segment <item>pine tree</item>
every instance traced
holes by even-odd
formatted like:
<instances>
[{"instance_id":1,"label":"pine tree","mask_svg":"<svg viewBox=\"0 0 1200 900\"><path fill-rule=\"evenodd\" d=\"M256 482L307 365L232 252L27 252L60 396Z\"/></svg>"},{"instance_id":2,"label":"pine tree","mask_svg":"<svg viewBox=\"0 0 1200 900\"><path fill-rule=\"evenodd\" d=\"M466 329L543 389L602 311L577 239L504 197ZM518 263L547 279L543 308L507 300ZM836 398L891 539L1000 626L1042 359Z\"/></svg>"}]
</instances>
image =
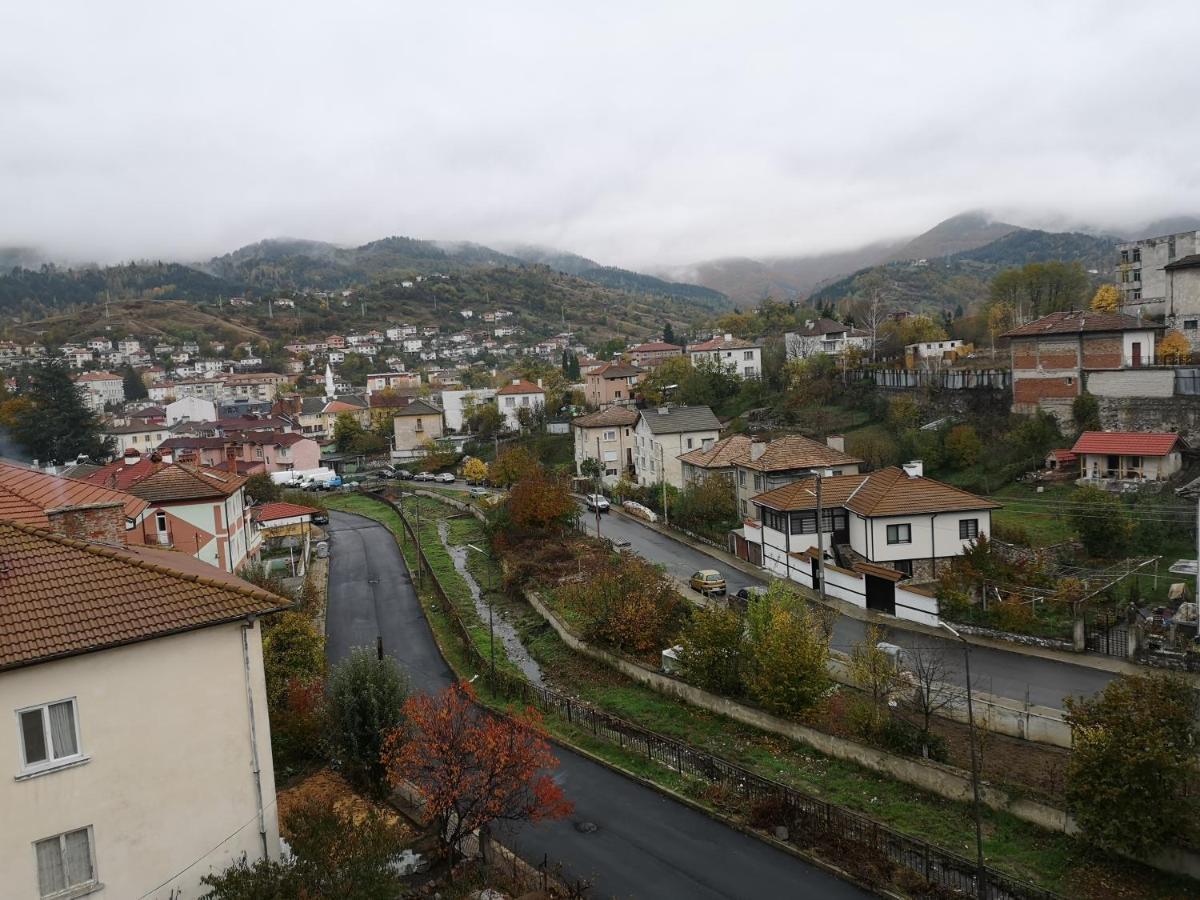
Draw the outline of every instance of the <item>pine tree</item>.
<instances>
[{"instance_id":1,"label":"pine tree","mask_svg":"<svg viewBox=\"0 0 1200 900\"><path fill-rule=\"evenodd\" d=\"M663 342L670 344L674 344L677 342L672 323L670 321L666 321L664 325L662 337Z\"/></svg>"},{"instance_id":2,"label":"pine tree","mask_svg":"<svg viewBox=\"0 0 1200 900\"><path fill-rule=\"evenodd\" d=\"M19 413L13 427L13 437L30 456L42 462L63 463L82 455L98 460L112 453L111 440L101 437L99 418L85 403L64 362L59 361L40 366L31 367L23 373L19 393L28 404Z\"/></svg>"},{"instance_id":3,"label":"pine tree","mask_svg":"<svg viewBox=\"0 0 1200 900\"><path fill-rule=\"evenodd\" d=\"M126 400L139 400L148 398L148 391L140 376L131 364L127 364L122 372L124 396Z\"/></svg>"}]
</instances>

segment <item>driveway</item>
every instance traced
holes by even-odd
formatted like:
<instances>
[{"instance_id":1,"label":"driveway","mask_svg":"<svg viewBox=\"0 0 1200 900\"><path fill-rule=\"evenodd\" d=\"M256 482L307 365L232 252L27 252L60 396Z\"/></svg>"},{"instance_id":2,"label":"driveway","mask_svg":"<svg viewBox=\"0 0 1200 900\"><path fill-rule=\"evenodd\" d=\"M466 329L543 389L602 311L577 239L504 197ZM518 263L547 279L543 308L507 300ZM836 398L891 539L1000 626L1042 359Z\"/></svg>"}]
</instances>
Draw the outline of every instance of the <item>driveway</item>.
<instances>
[{"instance_id":1,"label":"driveway","mask_svg":"<svg viewBox=\"0 0 1200 900\"><path fill-rule=\"evenodd\" d=\"M593 880L592 898L738 898L777 897L845 900L875 896L748 836L570 751L554 748L561 762L555 777L577 808L572 820L521 826L506 841L531 862L541 862L543 854L563 863L568 877ZM408 670L415 690L436 691L450 684L454 676L441 659L415 594L407 568L390 532L370 519L332 511L329 599L327 621L327 652L331 663L341 659L355 646L375 646L376 635L382 636L384 649ZM577 831L576 823L590 823L596 830Z\"/></svg>"},{"instance_id":2,"label":"driveway","mask_svg":"<svg viewBox=\"0 0 1200 900\"><path fill-rule=\"evenodd\" d=\"M1016 700L1054 708L1061 708L1065 696L1088 696L1102 689L1116 675L1088 667L977 646L971 648L972 684L974 689ZM716 567L726 575L730 595L743 587L766 584L766 579L756 578L731 568L703 552L669 538L629 517L612 513L601 516L601 534L613 539L630 541L632 549L650 561L662 565L668 574L686 582L694 570ZM910 649L919 647L945 653L948 674L960 684L966 684L962 668L962 645L952 639L941 639L897 628L884 630L888 641ZM859 620L839 615L834 631L833 647L846 652L865 635L866 625ZM581 521L590 533L595 534L595 515L585 511Z\"/></svg>"}]
</instances>

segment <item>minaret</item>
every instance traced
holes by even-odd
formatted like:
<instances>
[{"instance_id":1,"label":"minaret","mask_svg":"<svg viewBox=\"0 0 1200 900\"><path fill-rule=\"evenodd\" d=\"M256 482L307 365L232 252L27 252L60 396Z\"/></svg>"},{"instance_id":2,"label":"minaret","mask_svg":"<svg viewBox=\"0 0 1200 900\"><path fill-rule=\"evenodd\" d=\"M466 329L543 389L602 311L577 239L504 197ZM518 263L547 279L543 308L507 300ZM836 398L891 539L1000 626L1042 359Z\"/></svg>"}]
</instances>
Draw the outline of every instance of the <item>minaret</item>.
<instances>
[{"instance_id":1,"label":"minaret","mask_svg":"<svg viewBox=\"0 0 1200 900\"><path fill-rule=\"evenodd\" d=\"M328 401L334 399L335 395L335 386L334 377L331 366L328 362L325 374L325 399Z\"/></svg>"}]
</instances>

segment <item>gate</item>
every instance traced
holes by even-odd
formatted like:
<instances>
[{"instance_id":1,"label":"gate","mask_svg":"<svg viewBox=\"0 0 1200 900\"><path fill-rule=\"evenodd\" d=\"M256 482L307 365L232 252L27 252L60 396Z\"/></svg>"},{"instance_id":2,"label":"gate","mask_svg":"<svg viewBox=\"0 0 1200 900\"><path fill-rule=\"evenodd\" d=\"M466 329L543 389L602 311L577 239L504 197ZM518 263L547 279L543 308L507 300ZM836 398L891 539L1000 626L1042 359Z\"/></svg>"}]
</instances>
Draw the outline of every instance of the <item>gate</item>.
<instances>
[{"instance_id":1,"label":"gate","mask_svg":"<svg viewBox=\"0 0 1200 900\"><path fill-rule=\"evenodd\" d=\"M864 574L866 594L866 604L868 609L888 614L895 616L895 582L891 580L869 574Z\"/></svg>"},{"instance_id":2,"label":"gate","mask_svg":"<svg viewBox=\"0 0 1200 900\"><path fill-rule=\"evenodd\" d=\"M1113 657L1126 658L1129 652L1129 626L1126 619L1109 611L1101 611L1085 623L1086 650Z\"/></svg>"}]
</instances>

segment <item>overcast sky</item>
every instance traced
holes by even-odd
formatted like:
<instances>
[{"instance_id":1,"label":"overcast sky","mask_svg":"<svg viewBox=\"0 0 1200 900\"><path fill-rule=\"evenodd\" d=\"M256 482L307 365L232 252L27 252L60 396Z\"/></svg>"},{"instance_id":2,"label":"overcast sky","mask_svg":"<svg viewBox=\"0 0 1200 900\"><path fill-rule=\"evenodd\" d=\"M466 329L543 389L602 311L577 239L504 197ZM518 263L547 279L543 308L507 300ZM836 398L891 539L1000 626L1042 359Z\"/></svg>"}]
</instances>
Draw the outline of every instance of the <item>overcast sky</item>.
<instances>
[{"instance_id":1,"label":"overcast sky","mask_svg":"<svg viewBox=\"0 0 1200 900\"><path fill-rule=\"evenodd\" d=\"M547 3L165 2L5 2L0 14L0 244L33 245L86 258L205 257L265 237L288 235L355 244L387 235L548 244L621 265L680 264L720 256L806 253L916 233L957 212L982 207L1023 225L1055 217L1103 226L1200 211L1200 116L1196 112L1200 3L821 3Z\"/></svg>"}]
</instances>

